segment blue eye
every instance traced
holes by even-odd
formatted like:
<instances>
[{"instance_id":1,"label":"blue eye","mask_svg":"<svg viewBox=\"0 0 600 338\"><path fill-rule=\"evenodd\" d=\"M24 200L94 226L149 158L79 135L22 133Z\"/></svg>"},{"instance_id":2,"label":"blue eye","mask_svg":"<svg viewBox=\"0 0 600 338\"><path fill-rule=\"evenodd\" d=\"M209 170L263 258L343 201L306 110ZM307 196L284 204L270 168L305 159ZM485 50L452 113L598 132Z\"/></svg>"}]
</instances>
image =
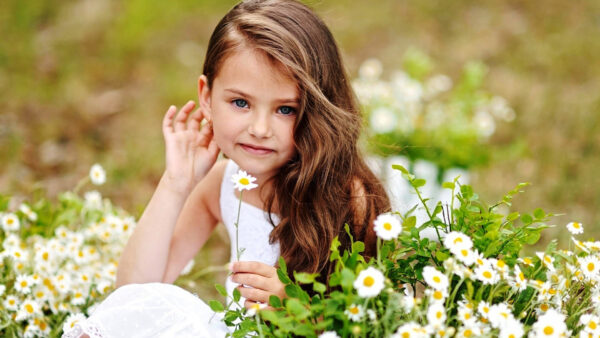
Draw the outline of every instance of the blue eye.
<instances>
[{"instance_id":1,"label":"blue eye","mask_svg":"<svg viewBox=\"0 0 600 338\"><path fill-rule=\"evenodd\" d=\"M280 113L284 115L290 115L295 113L295 109L291 107L287 106L283 106L279 108Z\"/></svg>"},{"instance_id":2,"label":"blue eye","mask_svg":"<svg viewBox=\"0 0 600 338\"><path fill-rule=\"evenodd\" d=\"M247 106L248 105L246 100L240 99L236 99L232 101L235 106L241 108L246 108Z\"/></svg>"}]
</instances>

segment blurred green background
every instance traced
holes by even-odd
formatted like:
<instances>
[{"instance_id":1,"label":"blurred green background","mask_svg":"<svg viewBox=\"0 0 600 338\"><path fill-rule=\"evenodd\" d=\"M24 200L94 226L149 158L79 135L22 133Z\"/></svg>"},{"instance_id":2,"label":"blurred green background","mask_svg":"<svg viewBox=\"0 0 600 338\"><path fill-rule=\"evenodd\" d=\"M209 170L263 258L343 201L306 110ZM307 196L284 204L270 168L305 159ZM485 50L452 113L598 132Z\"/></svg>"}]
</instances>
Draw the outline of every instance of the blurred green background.
<instances>
[{"instance_id":1,"label":"blurred green background","mask_svg":"<svg viewBox=\"0 0 600 338\"><path fill-rule=\"evenodd\" d=\"M72 188L96 161L107 169L108 182L98 190L138 218L149 199L164 169L164 145L161 132L161 118L170 104L180 105L196 97L196 86L209 36L217 22L235 2L231 1L204 0L164 1L134 0L34 1L4 0L0 10L0 191L25 199L36 189L46 189L50 196ZM435 72L447 74L455 80L466 61L481 60L490 68L485 87L493 93L505 97L518 114L514 122L500 124L491 141L494 145L522 144L525 150L517 155L510 151L492 154L493 164L473 172L472 183L485 200L495 201L519 182L532 182L525 194L515 199L515 209L526 212L540 206L548 212L567 214L554 218L556 228L545 232L542 242L558 237L564 248L569 240L564 225L571 220L582 221L586 230L584 238L600 236L600 177L600 0L569 1L557 0L535 1L501 0L480 1L388 0L306 1L328 24L342 49L348 71L354 79L361 62L375 56L384 63L384 71L400 68L402 53L409 47L418 47L436 60ZM200 267L225 261L228 257L227 236L221 228L213 237L199 259Z\"/></svg>"}]
</instances>

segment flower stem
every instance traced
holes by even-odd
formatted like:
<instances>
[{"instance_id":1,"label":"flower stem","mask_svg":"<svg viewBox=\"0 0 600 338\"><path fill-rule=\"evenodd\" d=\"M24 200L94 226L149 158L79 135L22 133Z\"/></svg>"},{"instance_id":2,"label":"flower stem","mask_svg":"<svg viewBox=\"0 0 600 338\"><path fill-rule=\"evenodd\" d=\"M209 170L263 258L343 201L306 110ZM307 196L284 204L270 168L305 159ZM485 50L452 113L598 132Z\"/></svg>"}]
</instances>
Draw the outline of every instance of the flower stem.
<instances>
[{"instance_id":1,"label":"flower stem","mask_svg":"<svg viewBox=\"0 0 600 338\"><path fill-rule=\"evenodd\" d=\"M239 223L241 208L243 189L240 193L239 200L238 209L236 222L234 223L236 230L236 260L239 261L240 259L239 240Z\"/></svg>"}]
</instances>

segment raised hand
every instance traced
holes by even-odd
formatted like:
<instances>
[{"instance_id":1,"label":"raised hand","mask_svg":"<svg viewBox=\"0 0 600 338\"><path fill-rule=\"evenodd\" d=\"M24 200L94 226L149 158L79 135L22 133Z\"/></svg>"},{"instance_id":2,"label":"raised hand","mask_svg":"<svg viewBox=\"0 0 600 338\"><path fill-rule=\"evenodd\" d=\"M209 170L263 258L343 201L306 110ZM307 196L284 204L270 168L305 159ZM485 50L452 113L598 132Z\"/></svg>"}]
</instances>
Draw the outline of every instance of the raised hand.
<instances>
[{"instance_id":1,"label":"raised hand","mask_svg":"<svg viewBox=\"0 0 600 338\"><path fill-rule=\"evenodd\" d=\"M233 273L231 277L232 281L241 285L237 287L242 297L246 298L244 306L249 309L254 305L259 302L264 304L268 304L270 295L275 295L282 299L286 296L285 289L285 285L279 280L276 268L272 266L259 262L253 261L239 261L231 263L231 270ZM269 305L266 309L272 309Z\"/></svg>"},{"instance_id":2,"label":"raised hand","mask_svg":"<svg viewBox=\"0 0 600 338\"><path fill-rule=\"evenodd\" d=\"M195 106L195 101L189 101L178 112L175 106L170 106L164 117L162 127L166 148L166 170L165 175L173 189L183 193L189 193L198 182L205 176L215 163L219 149L213 138L212 126L208 123L202 125L203 114L200 108L191 114Z\"/></svg>"}]
</instances>

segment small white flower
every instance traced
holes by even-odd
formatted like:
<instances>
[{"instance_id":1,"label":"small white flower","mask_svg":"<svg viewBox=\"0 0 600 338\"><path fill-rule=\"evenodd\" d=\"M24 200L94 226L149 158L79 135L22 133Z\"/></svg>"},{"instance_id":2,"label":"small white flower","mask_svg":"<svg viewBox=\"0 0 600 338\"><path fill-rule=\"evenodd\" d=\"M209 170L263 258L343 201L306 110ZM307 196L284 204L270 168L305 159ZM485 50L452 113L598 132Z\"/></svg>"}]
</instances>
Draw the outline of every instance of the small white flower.
<instances>
[{"instance_id":1,"label":"small white flower","mask_svg":"<svg viewBox=\"0 0 600 338\"><path fill-rule=\"evenodd\" d=\"M443 304L444 303L436 302L432 304L428 307L427 314L427 319L429 324L433 325L433 327L439 327L445 322L447 317L445 308Z\"/></svg>"},{"instance_id":2,"label":"small white flower","mask_svg":"<svg viewBox=\"0 0 600 338\"><path fill-rule=\"evenodd\" d=\"M379 78L382 73L383 69L383 65L379 60L374 58L370 58L362 63L359 69L359 76L363 79L369 81L375 81Z\"/></svg>"},{"instance_id":3,"label":"small white flower","mask_svg":"<svg viewBox=\"0 0 600 338\"><path fill-rule=\"evenodd\" d=\"M95 164L91 167L89 175L92 183L96 185L101 185L105 183L106 179L106 174L104 170L100 164Z\"/></svg>"},{"instance_id":4,"label":"small white flower","mask_svg":"<svg viewBox=\"0 0 600 338\"><path fill-rule=\"evenodd\" d=\"M85 199L84 206L88 209L101 209L102 207L102 197L101 195L98 191L94 190L93 191L89 191L84 194L84 201Z\"/></svg>"},{"instance_id":5,"label":"small white flower","mask_svg":"<svg viewBox=\"0 0 600 338\"><path fill-rule=\"evenodd\" d=\"M577 222L571 222L567 224L566 227L570 233L574 235L581 234L582 234L584 230L582 224Z\"/></svg>"},{"instance_id":6,"label":"small white flower","mask_svg":"<svg viewBox=\"0 0 600 338\"><path fill-rule=\"evenodd\" d=\"M15 311L18 309L19 305L19 300L16 296L12 295L8 295L5 299L3 303L4 307L9 310L14 311Z\"/></svg>"},{"instance_id":7,"label":"small white flower","mask_svg":"<svg viewBox=\"0 0 600 338\"><path fill-rule=\"evenodd\" d=\"M27 275L18 275L16 279L14 286L15 289L19 292L23 294L29 294L31 291L31 287L33 286L34 282L31 276Z\"/></svg>"},{"instance_id":8,"label":"small white flower","mask_svg":"<svg viewBox=\"0 0 600 338\"><path fill-rule=\"evenodd\" d=\"M475 262L477 258L476 254L470 249L464 248L462 249L456 250L452 253L455 255L456 259L463 263L464 265L469 266L473 265Z\"/></svg>"},{"instance_id":9,"label":"small white flower","mask_svg":"<svg viewBox=\"0 0 600 338\"><path fill-rule=\"evenodd\" d=\"M385 213L387 214L382 214L377 217L374 222L374 230L379 238L386 240L391 240L397 238L402 231L402 226L399 219L393 214Z\"/></svg>"},{"instance_id":10,"label":"small white flower","mask_svg":"<svg viewBox=\"0 0 600 338\"><path fill-rule=\"evenodd\" d=\"M565 323L565 316L553 309L548 309L546 313L540 316L537 321L533 324L531 332L534 336L539 337L561 337L567 333L567 327Z\"/></svg>"},{"instance_id":11,"label":"small white flower","mask_svg":"<svg viewBox=\"0 0 600 338\"><path fill-rule=\"evenodd\" d=\"M361 305L353 304L347 308L344 312L349 319L355 322L357 322L361 320L365 313L364 309Z\"/></svg>"},{"instance_id":12,"label":"small white flower","mask_svg":"<svg viewBox=\"0 0 600 338\"><path fill-rule=\"evenodd\" d=\"M589 280L594 281L599 279L600 277L599 273L600 269L600 261L597 257L593 256L589 256L585 257L578 257L577 260L582 271L585 277Z\"/></svg>"},{"instance_id":13,"label":"small white flower","mask_svg":"<svg viewBox=\"0 0 600 338\"><path fill-rule=\"evenodd\" d=\"M583 251L587 253L589 253L589 249L586 245L586 243L581 242L583 241L578 240L574 237L571 237L572 240L577 247Z\"/></svg>"},{"instance_id":14,"label":"small white flower","mask_svg":"<svg viewBox=\"0 0 600 338\"><path fill-rule=\"evenodd\" d=\"M549 270L554 271L555 271L555 268L553 264L554 262L554 258L549 255L547 255L543 252L536 252L536 254L542 262Z\"/></svg>"},{"instance_id":15,"label":"small white flower","mask_svg":"<svg viewBox=\"0 0 600 338\"><path fill-rule=\"evenodd\" d=\"M384 287L384 281L385 277L381 271L373 267L368 267L368 268L360 272L353 284L354 287L357 291L359 296L365 298L369 298L377 296L381 291Z\"/></svg>"},{"instance_id":16,"label":"small white flower","mask_svg":"<svg viewBox=\"0 0 600 338\"><path fill-rule=\"evenodd\" d=\"M37 214L31 210L31 208L26 204L22 203L19 208L20 211L27 216L28 219L33 222L37 221Z\"/></svg>"},{"instance_id":17,"label":"small white flower","mask_svg":"<svg viewBox=\"0 0 600 338\"><path fill-rule=\"evenodd\" d=\"M489 284L492 285L497 283L499 279L498 273L488 264L487 264L480 266L476 267L474 273L475 271L476 278L481 281L485 284Z\"/></svg>"},{"instance_id":18,"label":"small white flower","mask_svg":"<svg viewBox=\"0 0 600 338\"><path fill-rule=\"evenodd\" d=\"M424 328L418 324L414 322L408 322L398 328L396 332L390 338L398 338L429 337L429 336Z\"/></svg>"},{"instance_id":19,"label":"small white flower","mask_svg":"<svg viewBox=\"0 0 600 338\"><path fill-rule=\"evenodd\" d=\"M425 290L425 294L429 297L430 301L430 303L443 303L446 299L448 297L448 293L447 289L442 289L438 290L434 289L429 289L429 288Z\"/></svg>"},{"instance_id":20,"label":"small white flower","mask_svg":"<svg viewBox=\"0 0 600 338\"><path fill-rule=\"evenodd\" d=\"M339 338L339 337L335 331L326 331L322 333L317 337L320 338Z\"/></svg>"},{"instance_id":21,"label":"small white flower","mask_svg":"<svg viewBox=\"0 0 600 338\"><path fill-rule=\"evenodd\" d=\"M512 287L520 291L524 291L527 287L528 281L518 265L514 265L514 279L511 279L509 282Z\"/></svg>"},{"instance_id":22,"label":"small white flower","mask_svg":"<svg viewBox=\"0 0 600 338\"><path fill-rule=\"evenodd\" d=\"M247 310L246 315L246 316L250 316L248 317L254 316L261 310L265 308L266 308L267 305L263 303L255 303Z\"/></svg>"},{"instance_id":23,"label":"small white flower","mask_svg":"<svg viewBox=\"0 0 600 338\"><path fill-rule=\"evenodd\" d=\"M440 272L432 266L426 266L423 270L423 276L428 285L437 290L446 290L449 284L448 279L444 274Z\"/></svg>"},{"instance_id":24,"label":"small white flower","mask_svg":"<svg viewBox=\"0 0 600 338\"><path fill-rule=\"evenodd\" d=\"M232 176L231 180L234 184L235 188L239 190L237 191L250 190L256 188L258 185L252 182L256 181L256 178L251 176L252 175L247 174L247 172L243 170L239 170L237 173Z\"/></svg>"},{"instance_id":25,"label":"small white flower","mask_svg":"<svg viewBox=\"0 0 600 338\"><path fill-rule=\"evenodd\" d=\"M600 317L590 314L583 314L580 318L579 323L584 326L583 332L589 333L593 335L599 335L600 333Z\"/></svg>"},{"instance_id":26,"label":"small white flower","mask_svg":"<svg viewBox=\"0 0 600 338\"><path fill-rule=\"evenodd\" d=\"M4 284L0 284L0 295L1 297L4 293L6 289L6 286Z\"/></svg>"},{"instance_id":27,"label":"small white flower","mask_svg":"<svg viewBox=\"0 0 600 338\"><path fill-rule=\"evenodd\" d=\"M368 315L369 320L374 321L377 319L377 315L375 311L371 309L367 309L366 311L367 317Z\"/></svg>"},{"instance_id":28,"label":"small white flower","mask_svg":"<svg viewBox=\"0 0 600 338\"><path fill-rule=\"evenodd\" d=\"M490 311L490 304L484 301L481 301L478 305L477 309L481 317L488 319L489 319Z\"/></svg>"},{"instance_id":29,"label":"small white flower","mask_svg":"<svg viewBox=\"0 0 600 338\"><path fill-rule=\"evenodd\" d=\"M81 313L76 313L78 314L70 314L66 319L64 322L63 327L63 332L66 333L73 329L75 325L79 322L86 320L86 316Z\"/></svg>"},{"instance_id":30,"label":"small white flower","mask_svg":"<svg viewBox=\"0 0 600 338\"><path fill-rule=\"evenodd\" d=\"M401 304L403 308L407 313L412 311L415 306L417 301L415 297L411 296L403 296L401 300Z\"/></svg>"},{"instance_id":31,"label":"small white flower","mask_svg":"<svg viewBox=\"0 0 600 338\"><path fill-rule=\"evenodd\" d=\"M2 216L2 225L3 229L7 232L11 231L15 231L19 230L20 226L20 222L18 218L15 214L11 213L9 213Z\"/></svg>"},{"instance_id":32,"label":"small white flower","mask_svg":"<svg viewBox=\"0 0 600 338\"><path fill-rule=\"evenodd\" d=\"M443 242L445 247L455 254L462 249L472 249L473 243L470 237L461 232L456 231L452 231L446 235Z\"/></svg>"},{"instance_id":33,"label":"small white flower","mask_svg":"<svg viewBox=\"0 0 600 338\"><path fill-rule=\"evenodd\" d=\"M369 124L372 130L377 134L383 134L394 131L398 124L398 116L392 110L387 107L379 107L371 112L369 119Z\"/></svg>"},{"instance_id":34,"label":"small white flower","mask_svg":"<svg viewBox=\"0 0 600 338\"><path fill-rule=\"evenodd\" d=\"M20 306L16 316L15 320L20 321L30 318L38 314L40 314L40 306L37 302L33 300L27 299Z\"/></svg>"},{"instance_id":35,"label":"small white flower","mask_svg":"<svg viewBox=\"0 0 600 338\"><path fill-rule=\"evenodd\" d=\"M520 338L524 336L524 330L523 325L518 319L512 318L506 321L505 325L500 327L500 331L499 338Z\"/></svg>"},{"instance_id":36,"label":"small white flower","mask_svg":"<svg viewBox=\"0 0 600 338\"><path fill-rule=\"evenodd\" d=\"M517 259L517 262L527 265L532 267L534 264L533 265L533 260L529 257L525 257Z\"/></svg>"},{"instance_id":37,"label":"small white flower","mask_svg":"<svg viewBox=\"0 0 600 338\"><path fill-rule=\"evenodd\" d=\"M507 321L514 318L510 309L505 303L501 303L490 306L489 317L490 322L493 328L500 328L503 326L505 326Z\"/></svg>"}]
</instances>

